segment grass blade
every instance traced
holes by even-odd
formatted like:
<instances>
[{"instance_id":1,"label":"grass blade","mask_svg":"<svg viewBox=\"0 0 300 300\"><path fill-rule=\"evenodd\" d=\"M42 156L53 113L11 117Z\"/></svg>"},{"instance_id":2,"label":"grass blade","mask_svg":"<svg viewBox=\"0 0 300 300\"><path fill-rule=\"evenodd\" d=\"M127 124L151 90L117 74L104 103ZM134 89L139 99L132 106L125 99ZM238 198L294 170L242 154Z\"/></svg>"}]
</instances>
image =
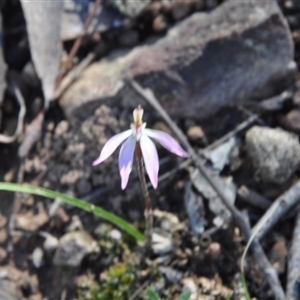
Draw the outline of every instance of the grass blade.
<instances>
[{"instance_id":1,"label":"grass blade","mask_svg":"<svg viewBox=\"0 0 300 300\"><path fill-rule=\"evenodd\" d=\"M94 214L112 223L122 229L133 237L138 241L146 241L145 236L133 226L121 218L99 207L89 203L83 201L77 198L44 188L18 184L12 183L8 183L0 182L0 190L16 192L31 194L41 196L55 200L55 199L59 199L64 202L70 205L81 209Z\"/></svg>"}]
</instances>

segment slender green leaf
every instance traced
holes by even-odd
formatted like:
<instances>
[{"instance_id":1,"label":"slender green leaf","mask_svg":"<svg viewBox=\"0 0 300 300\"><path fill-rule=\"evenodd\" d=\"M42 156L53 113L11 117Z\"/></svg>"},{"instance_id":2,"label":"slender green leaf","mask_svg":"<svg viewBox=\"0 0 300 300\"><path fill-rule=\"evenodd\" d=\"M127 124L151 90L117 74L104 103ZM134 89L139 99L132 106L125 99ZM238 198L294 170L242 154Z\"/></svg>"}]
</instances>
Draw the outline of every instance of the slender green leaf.
<instances>
[{"instance_id":1,"label":"slender green leaf","mask_svg":"<svg viewBox=\"0 0 300 300\"><path fill-rule=\"evenodd\" d=\"M148 293L149 300L161 300L159 296L157 294L153 289L149 287L147 290L147 295Z\"/></svg>"},{"instance_id":2,"label":"slender green leaf","mask_svg":"<svg viewBox=\"0 0 300 300\"><path fill-rule=\"evenodd\" d=\"M246 298L246 300L251 300L251 297L247 287L247 284L246 279L244 273L241 274L242 278L242 284L244 292L244 294Z\"/></svg>"},{"instance_id":3,"label":"slender green leaf","mask_svg":"<svg viewBox=\"0 0 300 300\"><path fill-rule=\"evenodd\" d=\"M177 299L178 300L189 300L192 293L190 292L184 292L186 293L182 293Z\"/></svg>"},{"instance_id":4,"label":"slender green leaf","mask_svg":"<svg viewBox=\"0 0 300 300\"><path fill-rule=\"evenodd\" d=\"M55 199L59 199L64 202L70 205L81 209L94 214L114 224L125 231L132 236L138 241L145 241L145 236L134 227L130 224L121 218L99 207L89 203L83 201L77 198L54 191L48 189L26 185L17 184L13 183L8 183L0 182L0 190L25 193L41 196L55 200Z\"/></svg>"}]
</instances>

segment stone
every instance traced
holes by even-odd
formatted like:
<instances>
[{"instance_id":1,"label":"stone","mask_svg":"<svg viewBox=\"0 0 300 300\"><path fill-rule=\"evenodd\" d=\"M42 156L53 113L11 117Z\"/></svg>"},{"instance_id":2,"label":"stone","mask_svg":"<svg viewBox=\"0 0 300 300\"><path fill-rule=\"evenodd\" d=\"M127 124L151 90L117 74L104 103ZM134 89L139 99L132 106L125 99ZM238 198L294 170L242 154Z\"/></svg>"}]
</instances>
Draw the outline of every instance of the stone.
<instances>
[{"instance_id":1,"label":"stone","mask_svg":"<svg viewBox=\"0 0 300 300\"><path fill-rule=\"evenodd\" d=\"M43 258L44 254L42 249L38 247L36 248L35 248L32 254L32 262L35 268L40 268L42 266L43 262Z\"/></svg>"},{"instance_id":2,"label":"stone","mask_svg":"<svg viewBox=\"0 0 300 300\"><path fill-rule=\"evenodd\" d=\"M161 14L157 16L156 16L153 21L152 26L153 30L157 32L161 32L166 30L168 26L168 23L165 16Z\"/></svg>"},{"instance_id":3,"label":"stone","mask_svg":"<svg viewBox=\"0 0 300 300\"><path fill-rule=\"evenodd\" d=\"M173 242L172 241L171 236L164 236L158 233L154 232L153 234L152 232L152 249L155 254L161 254L159 255L165 254L171 252L174 248Z\"/></svg>"},{"instance_id":4,"label":"stone","mask_svg":"<svg viewBox=\"0 0 300 300\"><path fill-rule=\"evenodd\" d=\"M197 140L205 138L205 134L200 126L192 126L190 127L189 127L187 131L187 135L190 140Z\"/></svg>"},{"instance_id":5,"label":"stone","mask_svg":"<svg viewBox=\"0 0 300 300\"><path fill-rule=\"evenodd\" d=\"M279 123L285 128L295 132L300 133L300 109L297 107L285 115L283 115L279 116Z\"/></svg>"},{"instance_id":6,"label":"stone","mask_svg":"<svg viewBox=\"0 0 300 300\"><path fill-rule=\"evenodd\" d=\"M16 284L14 282L4 279L0 279L0 299L3 300L21 300L22 298L21 292L20 291Z\"/></svg>"},{"instance_id":7,"label":"stone","mask_svg":"<svg viewBox=\"0 0 300 300\"><path fill-rule=\"evenodd\" d=\"M43 249L48 253L50 253L57 249L58 245L58 239L54 236L47 232L40 232L40 235L44 237L45 239L45 240L43 244Z\"/></svg>"},{"instance_id":8,"label":"stone","mask_svg":"<svg viewBox=\"0 0 300 300\"><path fill-rule=\"evenodd\" d=\"M104 59L94 63L83 72L78 80L73 83L61 98L60 103L64 111L69 119L77 111L86 110L88 105L93 106L93 110L104 101L115 101L129 108L136 107L138 103L144 104L143 99L130 89L125 83L124 78L129 74L144 87L152 89L155 95L171 116L190 117L198 119L204 119L214 114L221 108L230 104L241 103L252 100L261 100L274 95L284 90L293 83L296 67L293 57L293 51L294 47L288 25L275 1L236 1L232 0L225 2L210 13L195 13L172 28L165 37L147 40L144 45L136 47L131 50L114 51Z\"/></svg>"},{"instance_id":9,"label":"stone","mask_svg":"<svg viewBox=\"0 0 300 300\"><path fill-rule=\"evenodd\" d=\"M46 211L42 203L38 203L39 212L38 213L34 215L31 211L25 214L20 215L16 215L15 220L15 225L17 229L20 229L26 231L34 232L36 231L47 223L49 219L48 213Z\"/></svg>"},{"instance_id":10,"label":"stone","mask_svg":"<svg viewBox=\"0 0 300 300\"><path fill-rule=\"evenodd\" d=\"M258 126L254 126L246 132L246 146L249 157L257 172L258 177L265 182L276 183L280 184L286 182L296 170L300 161L300 147L298 137L294 134L285 131L279 128L274 129Z\"/></svg>"},{"instance_id":11,"label":"stone","mask_svg":"<svg viewBox=\"0 0 300 300\"><path fill-rule=\"evenodd\" d=\"M57 266L61 266L76 267L80 266L82 259L89 254L95 253L99 253L100 250L97 244L89 234L84 231L77 231L73 232L70 232L61 237L59 244L54 256L54 264Z\"/></svg>"}]
</instances>

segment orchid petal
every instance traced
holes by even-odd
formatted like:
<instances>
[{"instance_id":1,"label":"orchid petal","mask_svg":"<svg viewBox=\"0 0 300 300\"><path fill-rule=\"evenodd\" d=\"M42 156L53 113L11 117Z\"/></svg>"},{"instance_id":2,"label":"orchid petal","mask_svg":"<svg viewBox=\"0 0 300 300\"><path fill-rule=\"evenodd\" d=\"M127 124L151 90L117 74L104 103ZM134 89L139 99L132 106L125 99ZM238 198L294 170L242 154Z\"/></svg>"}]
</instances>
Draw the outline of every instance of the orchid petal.
<instances>
[{"instance_id":1,"label":"orchid petal","mask_svg":"<svg viewBox=\"0 0 300 300\"><path fill-rule=\"evenodd\" d=\"M145 165L146 170L150 180L155 190L157 188L158 182L159 161L157 151L155 145L147 135L143 134L142 135L140 141L140 145Z\"/></svg>"},{"instance_id":2,"label":"orchid petal","mask_svg":"<svg viewBox=\"0 0 300 300\"><path fill-rule=\"evenodd\" d=\"M133 136L128 138L122 146L120 150L119 157L119 167L121 178L121 187L123 191L126 187L128 182L129 176L131 172L133 163L133 158L136 145L136 140Z\"/></svg>"},{"instance_id":3,"label":"orchid petal","mask_svg":"<svg viewBox=\"0 0 300 300\"><path fill-rule=\"evenodd\" d=\"M128 130L121 133L115 135L108 140L104 146L100 154L100 155L93 163L94 166L100 164L110 156L112 155L112 154L120 144L132 134L132 130Z\"/></svg>"},{"instance_id":4,"label":"orchid petal","mask_svg":"<svg viewBox=\"0 0 300 300\"><path fill-rule=\"evenodd\" d=\"M149 129L145 129L144 132L146 135L154 139L159 142L162 146L171 152L181 157L188 157L190 156L179 144L172 136L162 131Z\"/></svg>"}]
</instances>

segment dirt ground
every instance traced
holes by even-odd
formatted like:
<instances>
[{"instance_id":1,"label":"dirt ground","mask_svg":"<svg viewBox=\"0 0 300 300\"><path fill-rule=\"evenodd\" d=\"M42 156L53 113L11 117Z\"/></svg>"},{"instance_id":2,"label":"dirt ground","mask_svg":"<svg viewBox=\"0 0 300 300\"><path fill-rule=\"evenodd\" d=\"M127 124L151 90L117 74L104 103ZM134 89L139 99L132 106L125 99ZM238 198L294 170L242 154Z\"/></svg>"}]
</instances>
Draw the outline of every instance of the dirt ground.
<instances>
[{"instance_id":1,"label":"dirt ground","mask_svg":"<svg viewBox=\"0 0 300 300\"><path fill-rule=\"evenodd\" d=\"M212 192L205 189L200 178L192 179L196 169L192 162L180 167L184 160L171 154L158 145L161 179L157 189L149 188L153 206L154 224L153 228L155 244L150 251L145 251L145 247L123 231L94 215L50 199L28 195L0 192L0 300L20 299L37 300L43 299L54 300L111 300L148 299L147 288L151 286L163 299L175 299L185 290L192 291L191 299L245 299L241 281L240 260L246 244L246 239L234 220L222 206L220 199ZM102 147L111 136L127 129L132 121L132 109L117 101L103 101L78 112L71 118L65 113L57 100L45 112L40 136L25 157L20 157L20 146L27 132L22 133L15 142L10 144L0 143L0 181L25 183L48 188L74 196L99 206L122 217L143 232L145 228L144 211L145 207L136 168L131 173L128 186L123 192L120 187L120 178L116 153L103 164L93 168L92 162L97 158ZM223 179L222 192L234 193L234 204L253 227L277 198L299 181L299 162L292 161L285 173L291 172L287 179L270 182L263 180L253 159L249 153L248 131L255 125L273 129L280 127L290 139L297 140L296 151L299 143L300 122L299 103L299 83L296 79L290 96L271 99L277 108L271 109L256 102L249 104L227 106L212 116L204 120L177 117L172 119L183 132L208 169ZM291 247L299 206L297 201L259 242L285 290L288 281L287 262L291 255ZM25 26L20 4L11 4L2 7L4 39L4 55L9 73L17 78L30 59L28 44L15 53L11 52L25 34L22 30L15 35L6 33L9 27ZM251 297L262 300L275 299L267 279L250 251L246 260L246 280ZM27 111L25 119L26 128L42 110L42 92L40 82L29 74L22 88L25 95ZM299 64L300 5L295 1L279 1L279 5L291 29L295 48L295 62ZM17 123L18 106L8 87L2 105L2 132L12 134ZM153 21L152 14L146 13L135 20L134 30L139 33L141 43L156 33L150 27ZM144 117L148 127L171 132L169 126L156 110L150 108L145 110ZM196 11L211 11L222 4L217 1L205 0L203 6L194 6L181 18L186 18ZM120 40L123 31L112 30L104 33L112 49L122 48ZM80 61L90 52L95 43L94 36L84 41L77 55ZM226 156L225 162L217 172L212 156L215 149L219 149L218 160ZM164 16L172 26L178 21L173 13L166 12ZM234 131L235 140L221 138ZM64 42L65 49L70 50L73 41ZM276 157L277 150L275 146L269 157ZM243 187L254 194L245 195ZM242 130L238 127L245 122L249 122ZM231 146L230 151L220 148ZM257 118L249 119L257 114Z\"/></svg>"}]
</instances>

